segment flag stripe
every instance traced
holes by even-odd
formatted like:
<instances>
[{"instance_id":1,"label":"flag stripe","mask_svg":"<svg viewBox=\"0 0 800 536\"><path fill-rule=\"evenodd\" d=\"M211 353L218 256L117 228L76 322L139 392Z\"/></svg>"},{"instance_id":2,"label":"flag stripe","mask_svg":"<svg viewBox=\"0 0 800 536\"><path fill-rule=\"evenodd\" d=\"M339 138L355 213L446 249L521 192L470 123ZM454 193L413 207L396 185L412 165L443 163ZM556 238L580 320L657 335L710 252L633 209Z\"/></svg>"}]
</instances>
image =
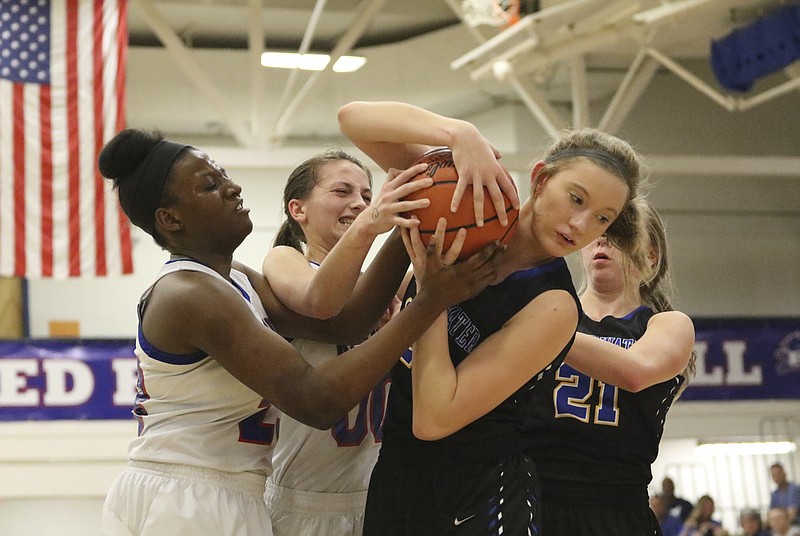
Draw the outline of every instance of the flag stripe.
<instances>
[{"instance_id":1,"label":"flag stripe","mask_svg":"<svg viewBox=\"0 0 800 536\"><path fill-rule=\"evenodd\" d=\"M103 0L95 0L93 14L93 70L92 75L94 87L93 95L94 99L94 108L93 112L94 124L94 154L99 154L104 143L103 134L103 63ZM103 275L107 274L106 257L106 244L104 227L105 217L105 191L102 177L94 165L91 167L94 186L94 197L95 215L94 219L95 239L95 275Z\"/></svg>"},{"instance_id":2,"label":"flag stripe","mask_svg":"<svg viewBox=\"0 0 800 536\"><path fill-rule=\"evenodd\" d=\"M51 17L51 56L60 60L51 62L51 100L52 148L51 158L54 178L52 211L55 224L54 229L53 249L54 263L53 277L62 278L69 276L69 189L67 160L69 152L68 132L66 122L67 109L66 90L66 50L67 46L66 3L61 1L52 4ZM30 127L37 128L37 124Z\"/></svg>"},{"instance_id":3,"label":"flag stripe","mask_svg":"<svg viewBox=\"0 0 800 536\"><path fill-rule=\"evenodd\" d=\"M41 223L42 208L39 203L32 202L27 192L34 192L41 189L41 166L39 142L36 131L29 131L26 127L25 131L24 156L24 184L23 201L25 202L24 217L27 239L24 243L25 264L27 273L40 273L41 269L39 240L34 240L38 235ZM40 122L40 86L35 86L24 91L23 102L24 124L36 123Z\"/></svg>"},{"instance_id":4,"label":"flag stripe","mask_svg":"<svg viewBox=\"0 0 800 536\"><path fill-rule=\"evenodd\" d=\"M116 31L117 39L116 45L117 53L117 63L115 88L116 92L116 118L115 131L120 131L125 127L126 121L125 94L126 72L124 67L127 63L127 0L117 0L117 27ZM117 202L117 217L121 250L122 273L133 273L133 257L132 252L133 248L130 223Z\"/></svg>"},{"instance_id":5,"label":"flag stripe","mask_svg":"<svg viewBox=\"0 0 800 536\"><path fill-rule=\"evenodd\" d=\"M53 176L52 155L53 149L52 145L51 108L50 86L42 86L40 90L40 99L41 171L41 205L42 209L41 228L41 275L47 277L53 277Z\"/></svg>"},{"instance_id":6,"label":"flag stripe","mask_svg":"<svg viewBox=\"0 0 800 536\"><path fill-rule=\"evenodd\" d=\"M81 145L81 133L78 127L78 26L78 0L67 0L66 19L66 79L68 148L67 153L68 164L69 234L69 276L80 276L80 238L81 234L80 219L80 163L78 150Z\"/></svg>"},{"instance_id":7,"label":"flag stripe","mask_svg":"<svg viewBox=\"0 0 800 536\"><path fill-rule=\"evenodd\" d=\"M13 176L13 158L12 153L13 145L8 143L0 143L0 274L14 274L14 262L13 247L15 234L14 230L13 209L13 181L8 178ZM4 133L13 132L13 84L0 79L0 136Z\"/></svg>"},{"instance_id":8,"label":"flag stripe","mask_svg":"<svg viewBox=\"0 0 800 536\"><path fill-rule=\"evenodd\" d=\"M16 85L13 92L14 108L13 126L14 136L17 141L13 149L13 163L14 177L13 182L15 234L14 239L14 246L15 264L14 269L16 273L26 273L26 267L25 247L26 239L25 210L25 141L24 92L23 87Z\"/></svg>"}]
</instances>

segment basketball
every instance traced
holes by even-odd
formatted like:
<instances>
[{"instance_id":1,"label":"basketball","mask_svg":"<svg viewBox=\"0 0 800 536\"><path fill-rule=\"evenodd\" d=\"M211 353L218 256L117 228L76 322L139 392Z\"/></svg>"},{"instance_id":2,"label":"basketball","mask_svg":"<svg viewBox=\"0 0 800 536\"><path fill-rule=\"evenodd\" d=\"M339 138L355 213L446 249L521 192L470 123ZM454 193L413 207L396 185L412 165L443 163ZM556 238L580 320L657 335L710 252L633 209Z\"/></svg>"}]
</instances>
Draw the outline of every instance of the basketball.
<instances>
[{"instance_id":1,"label":"basketball","mask_svg":"<svg viewBox=\"0 0 800 536\"><path fill-rule=\"evenodd\" d=\"M414 165L424 163L428 165L426 171L411 179L412 181L428 177L433 178L433 184L406 197L408 201L427 197L431 204L426 208L405 213L405 217L415 216L420 222L419 229L423 242L427 245L435 231L437 222L443 216L447 221L444 247L445 251L450 247L459 229L463 228L467 230L466 238L458 260L462 260L469 257L488 244L496 240L504 244L512 237L516 229L518 218L518 210L513 207L508 197L504 195L506 212L508 216L508 226L503 227L498 218L488 193L484 195L484 226L478 227L475 221L472 186L468 185L457 211L451 213L450 205L457 183L458 177L450 149L445 147L430 150L417 159Z\"/></svg>"}]
</instances>

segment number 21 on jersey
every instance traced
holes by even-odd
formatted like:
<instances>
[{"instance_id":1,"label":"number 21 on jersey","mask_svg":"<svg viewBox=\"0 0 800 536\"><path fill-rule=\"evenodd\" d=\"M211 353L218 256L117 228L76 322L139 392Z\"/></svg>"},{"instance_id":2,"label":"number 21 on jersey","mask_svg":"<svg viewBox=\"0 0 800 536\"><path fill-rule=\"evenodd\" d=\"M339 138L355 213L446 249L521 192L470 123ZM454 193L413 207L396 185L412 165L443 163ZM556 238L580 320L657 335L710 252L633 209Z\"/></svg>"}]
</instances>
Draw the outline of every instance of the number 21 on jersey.
<instances>
[{"instance_id":1,"label":"number 21 on jersey","mask_svg":"<svg viewBox=\"0 0 800 536\"><path fill-rule=\"evenodd\" d=\"M557 383L553 393L555 418L573 418L585 423L612 426L617 426L619 422L619 408L617 404L618 389L615 385L608 384L592 378L565 364L561 364L555 376Z\"/></svg>"}]
</instances>

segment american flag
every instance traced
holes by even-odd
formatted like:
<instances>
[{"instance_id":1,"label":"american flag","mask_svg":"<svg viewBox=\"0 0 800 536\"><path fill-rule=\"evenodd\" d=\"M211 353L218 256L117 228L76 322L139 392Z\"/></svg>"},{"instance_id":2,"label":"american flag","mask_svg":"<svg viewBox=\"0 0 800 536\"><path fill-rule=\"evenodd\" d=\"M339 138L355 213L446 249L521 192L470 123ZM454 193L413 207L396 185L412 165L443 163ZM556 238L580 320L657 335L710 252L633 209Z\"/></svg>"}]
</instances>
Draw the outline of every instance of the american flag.
<instances>
[{"instance_id":1,"label":"american flag","mask_svg":"<svg viewBox=\"0 0 800 536\"><path fill-rule=\"evenodd\" d=\"M131 230L116 195L97 170L97 157L105 142L125 126L125 63L127 48L127 0L0 0L0 276L47 277L105 276L133 272Z\"/></svg>"}]
</instances>

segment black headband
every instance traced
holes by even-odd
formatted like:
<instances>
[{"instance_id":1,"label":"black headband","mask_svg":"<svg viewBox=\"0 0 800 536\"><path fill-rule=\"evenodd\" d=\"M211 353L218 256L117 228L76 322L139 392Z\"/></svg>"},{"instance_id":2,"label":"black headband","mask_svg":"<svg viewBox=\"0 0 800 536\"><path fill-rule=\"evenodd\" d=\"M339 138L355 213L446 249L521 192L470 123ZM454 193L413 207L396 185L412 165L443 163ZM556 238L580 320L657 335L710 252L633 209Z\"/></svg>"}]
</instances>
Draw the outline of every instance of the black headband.
<instances>
[{"instance_id":1,"label":"black headband","mask_svg":"<svg viewBox=\"0 0 800 536\"><path fill-rule=\"evenodd\" d=\"M559 160L571 157L586 157L604 164L614 170L618 176L628 182L628 176L622 163L615 157L611 154L603 150L590 148L580 148L572 147L554 153L546 158L545 162L549 164Z\"/></svg>"},{"instance_id":2,"label":"black headband","mask_svg":"<svg viewBox=\"0 0 800 536\"><path fill-rule=\"evenodd\" d=\"M182 150L190 146L161 139L151 150L143 162L119 188L130 191L122 192L120 198L130 200L124 208L131 222L152 236L155 236L155 213L159 206L166 178L175 160Z\"/></svg>"}]
</instances>

